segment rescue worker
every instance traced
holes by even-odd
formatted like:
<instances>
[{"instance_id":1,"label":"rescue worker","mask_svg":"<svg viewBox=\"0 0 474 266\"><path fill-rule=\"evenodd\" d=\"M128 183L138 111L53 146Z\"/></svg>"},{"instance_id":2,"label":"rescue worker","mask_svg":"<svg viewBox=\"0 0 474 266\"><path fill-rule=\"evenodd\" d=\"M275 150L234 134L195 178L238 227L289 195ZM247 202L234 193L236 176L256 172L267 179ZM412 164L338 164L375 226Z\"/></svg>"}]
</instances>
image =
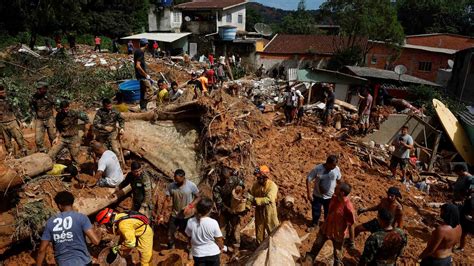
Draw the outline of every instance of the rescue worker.
<instances>
[{"instance_id":1,"label":"rescue worker","mask_svg":"<svg viewBox=\"0 0 474 266\"><path fill-rule=\"evenodd\" d=\"M148 40L145 38L141 38L139 44L140 42L140 48L134 51L134 63L135 73L136 79L140 81L140 108L143 112L147 110L147 105L153 95L152 83L150 75L147 74L147 70L145 58L145 52L148 47Z\"/></svg>"},{"instance_id":2,"label":"rescue worker","mask_svg":"<svg viewBox=\"0 0 474 266\"><path fill-rule=\"evenodd\" d=\"M249 203L256 207L255 212L255 222L256 238L258 246L265 238L265 233L270 234L279 224L276 204L277 200L278 187L273 181L269 179L268 175L270 171L269 167L265 165L261 165L255 169L254 174L258 180L253 185L247 197Z\"/></svg>"},{"instance_id":3,"label":"rescue worker","mask_svg":"<svg viewBox=\"0 0 474 266\"><path fill-rule=\"evenodd\" d=\"M44 145L44 135L46 131L51 145L56 136L56 131L53 112L56 107L56 102L53 96L48 94L48 84L45 82L38 82L36 86L37 87L37 91L33 96L30 104L32 109L35 120L35 140L38 152L48 152Z\"/></svg>"},{"instance_id":4,"label":"rescue worker","mask_svg":"<svg viewBox=\"0 0 474 266\"><path fill-rule=\"evenodd\" d=\"M402 254L403 250L407 243L407 234L401 229L393 226L394 217L390 211L386 209L379 209L377 219L380 226L381 230L371 234L366 241L363 253L359 262L359 265L365 266L366 265L381 265L392 266L396 265L398 257Z\"/></svg>"},{"instance_id":5,"label":"rescue worker","mask_svg":"<svg viewBox=\"0 0 474 266\"><path fill-rule=\"evenodd\" d=\"M102 102L102 107L97 111L93 121L93 126L96 133L95 139L100 142L105 144L120 158L120 146L117 138L124 134L124 119L120 112L112 108L112 103L110 99L106 98Z\"/></svg>"},{"instance_id":6,"label":"rescue worker","mask_svg":"<svg viewBox=\"0 0 474 266\"><path fill-rule=\"evenodd\" d=\"M56 116L55 124L57 129L57 136L48 154L54 161L58 153L64 148L68 148L69 152L70 152L73 163L77 164L79 163L78 158L81 141L79 137L78 123L78 119L85 122L85 132L89 132L90 128L90 124L88 116L84 112L76 110L70 110L70 105L68 101L62 101L60 104L60 110Z\"/></svg>"},{"instance_id":7,"label":"rescue worker","mask_svg":"<svg viewBox=\"0 0 474 266\"><path fill-rule=\"evenodd\" d=\"M7 152L11 155L14 151L13 145L11 140L14 139L19 147L22 156L27 156L27 150L22 132L20 128L12 107L7 98L5 86L0 82L0 132L2 132Z\"/></svg>"},{"instance_id":8,"label":"rescue worker","mask_svg":"<svg viewBox=\"0 0 474 266\"><path fill-rule=\"evenodd\" d=\"M392 226L398 228L403 228L403 208L401 204L396 200L402 198L402 196L399 189L395 187L390 187L387 192L387 197L382 199L378 204L372 207L368 208L361 208L357 211L358 215L367 212L376 211L380 211L381 209L385 209L389 211L393 217L393 222ZM375 219L357 226L355 229L355 238L362 232L369 231L372 233L382 230L382 228L379 223L379 219Z\"/></svg>"},{"instance_id":9,"label":"rescue worker","mask_svg":"<svg viewBox=\"0 0 474 266\"><path fill-rule=\"evenodd\" d=\"M140 213L132 211L120 213L114 211L113 209L105 208L96 215L96 222L101 225L106 225L109 232L115 234L117 228L123 242L113 248L113 252L118 252L122 255L128 255L131 251L131 250L136 248L140 254L140 265L145 266L151 265L153 246L153 230L149 223L148 217Z\"/></svg>"},{"instance_id":10,"label":"rescue worker","mask_svg":"<svg viewBox=\"0 0 474 266\"><path fill-rule=\"evenodd\" d=\"M154 215L158 217L156 220L162 223L164 214L168 208L168 204L172 202L171 214L168 223L168 249L174 249L175 245L176 232L179 230L183 232L186 228L188 220L194 215L196 203L200 200L199 188L191 181L186 179L185 175L185 171L181 169L177 169L174 174L174 182L168 185L168 187L165 193L166 197L163 203L160 217L157 213L158 209Z\"/></svg>"},{"instance_id":11,"label":"rescue worker","mask_svg":"<svg viewBox=\"0 0 474 266\"><path fill-rule=\"evenodd\" d=\"M126 175L125 179L119 186L116 194L121 192L121 190L130 184L132 188L132 210L141 212L151 218L153 207L153 201L152 194L153 190L152 185L151 178L149 174L142 166L139 162L133 161L131 164L131 171Z\"/></svg>"},{"instance_id":12,"label":"rescue worker","mask_svg":"<svg viewBox=\"0 0 474 266\"><path fill-rule=\"evenodd\" d=\"M232 208L233 194L237 195L242 193L245 187L244 182L231 168L224 168L218 182L213 189L213 195L216 206L220 213L219 217L221 218L220 223L225 232L226 245L232 244L237 250L240 246L241 239L240 230L240 223L241 219L246 212L245 210L235 210ZM242 198L243 199L245 204L246 199Z\"/></svg>"}]
</instances>

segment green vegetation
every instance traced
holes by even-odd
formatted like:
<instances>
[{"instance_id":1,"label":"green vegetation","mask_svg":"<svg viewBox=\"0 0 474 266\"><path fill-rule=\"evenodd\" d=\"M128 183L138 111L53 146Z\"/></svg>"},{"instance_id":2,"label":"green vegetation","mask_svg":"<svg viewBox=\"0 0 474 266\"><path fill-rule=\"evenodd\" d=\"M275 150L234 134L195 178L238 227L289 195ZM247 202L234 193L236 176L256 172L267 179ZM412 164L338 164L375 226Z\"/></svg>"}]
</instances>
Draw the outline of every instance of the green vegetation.
<instances>
[{"instance_id":1,"label":"green vegetation","mask_svg":"<svg viewBox=\"0 0 474 266\"><path fill-rule=\"evenodd\" d=\"M437 116L433 106L432 101L433 99L437 99L443 102L453 113L457 113L458 111L465 110L465 105L461 104L452 98L446 95L439 90L429 86L419 85L421 86L413 86L409 87L410 96L408 100L415 106L424 106L426 110L425 109L425 114L429 116Z\"/></svg>"},{"instance_id":2,"label":"green vegetation","mask_svg":"<svg viewBox=\"0 0 474 266\"><path fill-rule=\"evenodd\" d=\"M39 36L64 36L68 33L72 33L78 36L85 34L98 34L107 36L112 38L129 34L135 32L139 32L144 31L147 25L147 16L149 4L148 0L122 0L98 1L54 0L20 0L16 1L4 1L0 7L0 27L3 31L0 35L7 35L16 36L21 32L30 32L31 34L25 43L29 43L30 47L39 42L42 44ZM0 44L11 40L2 40Z\"/></svg>"},{"instance_id":3,"label":"green vegetation","mask_svg":"<svg viewBox=\"0 0 474 266\"><path fill-rule=\"evenodd\" d=\"M4 67L0 73L0 81L6 85L8 94L9 101L15 106L22 120L29 121L32 117L29 102L35 90L34 83L40 80L49 82L50 93L60 100L66 99L75 101L85 107L96 106L102 98L114 96L117 87L113 85L118 81L133 78L134 74L132 65L125 60L120 67L115 70L94 67L88 68L76 63L67 54L61 54L51 58L47 61L22 54L12 54L10 62L13 62L18 65L24 65L28 66L28 70L9 64Z\"/></svg>"},{"instance_id":4,"label":"green vegetation","mask_svg":"<svg viewBox=\"0 0 474 266\"><path fill-rule=\"evenodd\" d=\"M32 244L35 245L35 240L41 237L40 233L42 232L45 222L56 212L51 207L45 204L43 200L34 201L27 203L21 207L21 211L15 212L15 226L14 239L20 239L29 237Z\"/></svg>"},{"instance_id":5,"label":"green vegetation","mask_svg":"<svg viewBox=\"0 0 474 266\"><path fill-rule=\"evenodd\" d=\"M450 33L474 36L474 0L399 0L397 2L398 14L398 18L405 30L406 34L446 33Z\"/></svg>"}]
</instances>

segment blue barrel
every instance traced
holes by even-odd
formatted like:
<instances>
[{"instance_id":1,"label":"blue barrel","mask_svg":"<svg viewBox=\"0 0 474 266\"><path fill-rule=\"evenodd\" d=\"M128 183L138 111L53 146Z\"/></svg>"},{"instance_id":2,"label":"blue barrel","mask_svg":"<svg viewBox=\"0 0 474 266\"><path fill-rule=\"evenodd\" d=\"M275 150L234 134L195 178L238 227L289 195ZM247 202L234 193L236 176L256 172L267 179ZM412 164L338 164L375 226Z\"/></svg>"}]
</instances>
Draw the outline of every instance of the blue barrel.
<instances>
[{"instance_id":1,"label":"blue barrel","mask_svg":"<svg viewBox=\"0 0 474 266\"><path fill-rule=\"evenodd\" d=\"M238 27L230 26L222 26L220 27L219 28L219 35L222 40L227 41L231 41L235 39L236 38L237 28Z\"/></svg>"},{"instance_id":2,"label":"blue barrel","mask_svg":"<svg viewBox=\"0 0 474 266\"><path fill-rule=\"evenodd\" d=\"M119 85L119 91L123 93L124 97L124 101L127 103L135 103L140 101L140 84L138 80L127 80Z\"/></svg>"}]
</instances>

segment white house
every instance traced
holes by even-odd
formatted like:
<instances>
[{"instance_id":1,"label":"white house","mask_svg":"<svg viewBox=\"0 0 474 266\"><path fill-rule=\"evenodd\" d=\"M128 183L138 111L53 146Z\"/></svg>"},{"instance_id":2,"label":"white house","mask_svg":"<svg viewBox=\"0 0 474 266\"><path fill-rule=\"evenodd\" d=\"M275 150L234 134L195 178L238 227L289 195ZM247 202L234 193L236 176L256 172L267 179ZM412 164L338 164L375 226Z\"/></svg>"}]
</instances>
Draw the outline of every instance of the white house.
<instances>
[{"instance_id":1,"label":"white house","mask_svg":"<svg viewBox=\"0 0 474 266\"><path fill-rule=\"evenodd\" d=\"M192 0L194 1L172 6L155 6L150 9L149 16L149 31L191 32L195 34L209 34L218 32L220 26L232 26L237 28L237 31L245 31L246 23L246 0Z\"/></svg>"}]
</instances>

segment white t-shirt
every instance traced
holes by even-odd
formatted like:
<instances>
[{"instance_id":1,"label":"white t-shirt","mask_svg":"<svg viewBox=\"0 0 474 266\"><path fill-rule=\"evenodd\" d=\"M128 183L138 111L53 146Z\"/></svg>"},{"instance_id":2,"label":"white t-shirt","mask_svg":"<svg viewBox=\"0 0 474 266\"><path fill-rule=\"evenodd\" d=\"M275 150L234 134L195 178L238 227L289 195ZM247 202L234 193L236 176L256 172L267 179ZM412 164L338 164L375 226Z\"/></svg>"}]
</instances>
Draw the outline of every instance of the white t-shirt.
<instances>
[{"instance_id":1,"label":"white t-shirt","mask_svg":"<svg viewBox=\"0 0 474 266\"><path fill-rule=\"evenodd\" d=\"M207 217L201 218L199 222L195 216L188 221L187 226L185 232L191 239L191 253L193 257L203 257L214 256L220 254L220 249L216 243L215 238L223 236L217 221L211 218Z\"/></svg>"},{"instance_id":2,"label":"white t-shirt","mask_svg":"<svg viewBox=\"0 0 474 266\"><path fill-rule=\"evenodd\" d=\"M311 181L316 178L318 178L316 183L314 187L313 196L325 199L329 199L333 196L335 189L337 181L341 179L341 175L339 167L337 166L332 170L328 172L324 166L324 164L319 164L308 174L307 179ZM320 186L325 192L324 194L320 190Z\"/></svg>"},{"instance_id":3,"label":"white t-shirt","mask_svg":"<svg viewBox=\"0 0 474 266\"><path fill-rule=\"evenodd\" d=\"M98 171L100 171L104 172L104 177L108 184L112 186L117 186L124 180L124 176L118 159L114 152L107 150L102 155L98 162Z\"/></svg>"}]
</instances>

